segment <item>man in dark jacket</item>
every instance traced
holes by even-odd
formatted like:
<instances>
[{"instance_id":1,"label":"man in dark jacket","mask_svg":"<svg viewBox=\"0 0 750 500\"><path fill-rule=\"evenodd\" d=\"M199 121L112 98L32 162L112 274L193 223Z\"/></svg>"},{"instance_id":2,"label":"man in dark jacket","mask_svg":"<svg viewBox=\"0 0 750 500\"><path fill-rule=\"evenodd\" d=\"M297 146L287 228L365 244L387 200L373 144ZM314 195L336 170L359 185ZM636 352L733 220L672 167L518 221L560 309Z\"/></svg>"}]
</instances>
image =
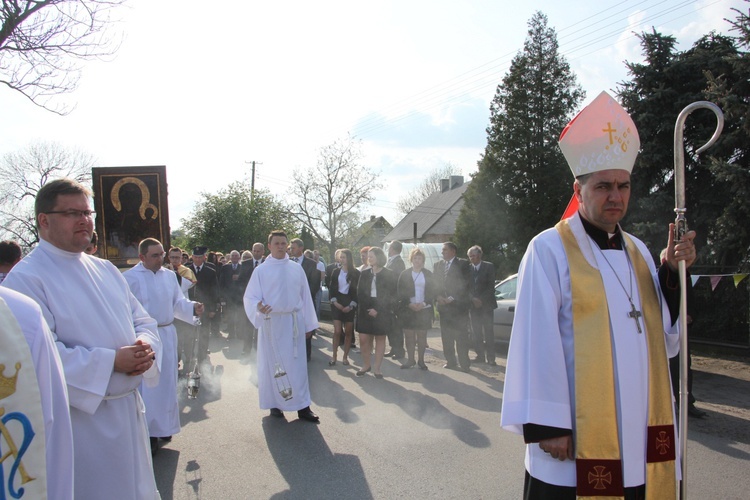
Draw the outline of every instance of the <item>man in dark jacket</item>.
<instances>
[{"instance_id":1,"label":"man in dark jacket","mask_svg":"<svg viewBox=\"0 0 750 500\"><path fill-rule=\"evenodd\" d=\"M196 277L197 282L188 292L190 300L203 303L208 316L208 318L202 320L199 328L198 339L198 360L199 364L205 360L208 352L208 348L210 332L210 319L216 316L216 312L219 308L219 289L217 273L214 267L210 267L206 262L206 253L208 248L204 246L198 246L193 249L192 263L185 266L190 269Z\"/></svg>"},{"instance_id":2,"label":"man in dark jacket","mask_svg":"<svg viewBox=\"0 0 750 500\"><path fill-rule=\"evenodd\" d=\"M471 266L470 296L471 304L469 309L474 346L477 356L474 361L480 363L486 362L491 366L496 366L493 321L493 311L498 307L494 292L495 278L495 269L493 264L482 260L483 252L480 246L474 245L467 252Z\"/></svg>"},{"instance_id":3,"label":"man in dark jacket","mask_svg":"<svg viewBox=\"0 0 750 500\"><path fill-rule=\"evenodd\" d=\"M404 338L402 325L397 314L394 317L393 327L388 335L388 338L391 349L385 356L397 359L402 359L405 355ZM388 260L385 267L393 271L397 281L401 273L406 267L401 254L403 246L400 241L394 240L389 244L388 251Z\"/></svg>"},{"instance_id":4,"label":"man in dark jacket","mask_svg":"<svg viewBox=\"0 0 750 500\"><path fill-rule=\"evenodd\" d=\"M290 246L290 258L301 265L306 275L312 298L314 297L321 284L321 273L317 268L317 264L314 260L304 256L304 243L300 238L291 239ZM311 358L311 339L314 331L306 333L306 348L308 362Z\"/></svg>"},{"instance_id":5,"label":"man in dark jacket","mask_svg":"<svg viewBox=\"0 0 750 500\"><path fill-rule=\"evenodd\" d=\"M457 246L451 242L445 242L442 248L443 259L436 263L434 267L434 273L438 286L437 304L440 317L441 333L444 354L447 362L444 368L460 370L466 372L470 371L468 327L470 267L468 261L457 257Z\"/></svg>"}]
</instances>

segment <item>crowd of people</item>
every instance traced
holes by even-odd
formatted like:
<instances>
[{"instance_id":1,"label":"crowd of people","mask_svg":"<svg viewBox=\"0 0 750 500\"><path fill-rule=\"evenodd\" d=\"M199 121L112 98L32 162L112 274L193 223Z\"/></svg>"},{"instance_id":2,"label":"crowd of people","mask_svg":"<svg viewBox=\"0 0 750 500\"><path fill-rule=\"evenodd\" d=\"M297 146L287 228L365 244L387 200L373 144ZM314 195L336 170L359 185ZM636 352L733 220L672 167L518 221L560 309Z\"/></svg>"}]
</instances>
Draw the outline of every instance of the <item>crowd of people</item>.
<instances>
[{"instance_id":1,"label":"crowd of people","mask_svg":"<svg viewBox=\"0 0 750 500\"><path fill-rule=\"evenodd\" d=\"M23 448L12 446L11 489L23 478L31 497L70 498L158 498L151 453L180 430L177 385L179 370L196 374L207 360L210 336L242 340L245 353L256 349L259 403L272 417L285 418L284 412L295 411L301 420L318 423L320 419L312 410L308 374L312 338L319 326L321 283L328 285L334 328L330 367L340 362L347 367L359 333L361 363L354 375L381 378L384 357L403 360L401 368L426 370L427 333L438 313L446 368L468 372L472 362L495 366L493 324L495 269L476 245L462 259L454 242L442 244L442 259L426 270L424 251L415 246L404 263L400 241L389 242L387 255L380 247L361 248L359 268L350 249L339 249L329 267L300 240L274 230L267 239L269 255L260 241L248 251L233 250L225 256L200 245L188 253L149 237L139 243L139 264L122 274L111 262L97 258L90 189L69 178L47 182L34 200L40 243L22 260L18 245L0 242L0 331L3 343L0 359L4 403L21 409L3 417L24 420ZM629 498L675 498L679 476L673 400L668 358L677 354L680 285L675 273L680 262L691 265L696 257L692 230L676 242L672 226L660 268L655 267L644 244L622 230L619 223L628 208L631 172L640 143L632 119L604 92L564 130L559 143L575 178L573 188L578 210L532 240L520 265L516 315L509 349L501 420L504 428L522 435L527 444L524 498L559 499L602 495ZM34 432L45 438L27 446ZM19 462L36 468L32 478ZM12 365L15 376L4 373Z\"/></svg>"}]
</instances>

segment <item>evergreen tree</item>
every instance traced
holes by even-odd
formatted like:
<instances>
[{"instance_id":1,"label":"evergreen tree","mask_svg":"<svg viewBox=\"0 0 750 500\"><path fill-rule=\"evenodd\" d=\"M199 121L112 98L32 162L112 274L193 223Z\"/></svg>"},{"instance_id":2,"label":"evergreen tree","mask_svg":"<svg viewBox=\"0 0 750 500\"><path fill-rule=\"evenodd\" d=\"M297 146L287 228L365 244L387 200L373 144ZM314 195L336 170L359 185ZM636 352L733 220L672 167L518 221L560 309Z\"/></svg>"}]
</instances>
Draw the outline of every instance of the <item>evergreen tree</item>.
<instances>
[{"instance_id":1,"label":"evergreen tree","mask_svg":"<svg viewBox=\"0 0 750 500\"><path fill-rule=\"evenodd\" d=\"M732 81L737 80L730 60L738 54L733 39L712 33L701 38L686 52L675 51L675 38L653 32L639 35L645 58L645 64L626 63L632 77L631 81L621 83L619 91L622 104L632 115L641 139L641 151L634 167L631 200L626 223L629 229L645 241L656 257L661 248L666 246L666 226L674 217L674 129L676 119L681 111L692 102L710 99L706 91L711 75L719 75ZM685 146L685 177L688 224L698 234L696 242L700 251L701 265L718 264L727 257L717 240L717 221L723 213L730 187L714 167L711 159L728 157L725 139L698 157L693 153L710 138L716 126L715 116L709 111L699 110L693 112L687 120L684 132ZM725 130L734 129L734 125L727 122Z\"/></svg>"},{"instance_id":2,"label":"evergreen tree","mask_svg":"<svg viewBox=\"0 0 750 500\"><path fill-rule=\"evenodd\" d=\"M456 225L456 240L463 249L477 243L484 248L485 256L496 263L501 276L515 271L531 238L542 230L551 226L560 218L572 193L572 180L567 165L557 144L559 135L585 96L567 62L559 52L556 32L548 26L547 16L538 11L530 20L528 34L523 50L514 57L509 72L498 87L492 103L487 145L472 181L465 194L465 203Z\"/></svg>"},{"instance_id":3,"label":"evergreen tree","mask_svg":"<svg viewBox=\"0 0 750 500\"><path fill-rule=\"evenodd\" d=\"M301 230L299 238L303 241L305 249L314 250L315 248L315 240L313 236L307 226L303 226Z\"/></svg>"},{"instance_id":4,"label":"evergreen tree","mask_svg":"<svg viewBox=\"0 0 750 500\"><path fill-rule=\"evenodd\" d=\"M750 218L750 128L750 36L750 8L747 13L733 8L738 15L736 19L728 21L732 26L730 31L738 33L734 40L738 48L738 53L726 57L726 62L731 65L731 72L727 74L710 74L707 97L721 107L724 113L726 122L720 141L723 150L722 159L711 164L711 172L727 187L720 197L723 209L712 227L716 247L711 256L714 262L730 271L748 272L750 268L750 227L747 222Z\"/></svg>"}]
</instances>

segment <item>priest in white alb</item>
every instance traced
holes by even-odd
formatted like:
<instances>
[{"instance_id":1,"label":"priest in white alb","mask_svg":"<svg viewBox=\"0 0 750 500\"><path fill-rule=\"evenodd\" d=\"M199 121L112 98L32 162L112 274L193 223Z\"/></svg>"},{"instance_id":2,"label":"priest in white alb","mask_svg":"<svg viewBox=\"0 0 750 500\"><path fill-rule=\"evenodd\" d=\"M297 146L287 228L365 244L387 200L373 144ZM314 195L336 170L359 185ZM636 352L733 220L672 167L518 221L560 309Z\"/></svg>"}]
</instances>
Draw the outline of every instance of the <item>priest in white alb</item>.
<instances>
[{"instance_id":1,"label":"priest in white alb","mask_svg":"<svg viewBox=\"0 0 750 500\"><path fill-rule=\"evenodd\" d=\"M5 369L0 371L0 406L3 415L15 415L14 420L26 421L27 426L16 426L13 420L5 425L7 434L2 435L3 453L11 452L3 462L6 474L0 487L0 498L13 498L20 488L24 489L23 498L73 499L73 440L67 393L63 370L54 340L38 305L26 296L0 285L0 366ZM14 473L13 465L23 465L23 469ZM17 452L10 449L10 440ZM27 445L22 455L19 450ZM26 482L24 476L32 479Z\"/></svg>"},{"instance_id":2,"label":"priest in white alb","mask_svg":"<svg viewBox=\"0 0 750 500\"><path fill-rule=\"evenodd\" d=\"M305 273L300 265L290 260L287 252L288 240L284 231L274 231L269 235L268 244L271 254L266 258L265 263L254 270L244 295L244 307L249 320L258 329L257 366L260 409L270 409L271 416L283 418L283 411L297 411L299 419L318 423L319 419L310 408L311 401L308 380L305 339L305 333L315 330L318 326L317 318Z\"/></svg>"},{"instance_id":3,"label":"priest in white alb","mask_svg":"<svg viewBox=\"0 0 750 500\"><path fill-rule=\"evenodd\" d=\"M47 182L38 192L35 202L35 214L41 242L14 268L2 284L26 295L39 305L55 339L67 382L73 437L75 498L152 499L159 497L154 477L143 403L138 388L143 380L152 386L158 383L158 360L161 350L156 323L132 294L120 271L109 262L83 253L91 239L94 215L89 206L90 189L69 178Z\"/></svg>"},{"instance_id":4,"label":"priest in white alb","mask_svg":"<svg viewBox=\"0 0 750 500\"><path fill-rule=\"evenodd\" d=\"M635 124L625 110L604 91L571 121L560 136L560 146L575 178L573 189L577 212L533 238L520 264L515 317L509 349L501 419L503 428L524 436L526 446L524 498L559 500L592 497L664 499L675 498L679 473L673 400L667 362L678 351L679 282L676 271L680 260L689 266L695 261L694 232L690 231L676 244L669 224L667 261L658 271L645 244L623 230L619 223L626 213L630 196L631 172L640 144Z\"/></svg>"},{"instance_id":5,"label":"priest in white alb","mask_svg":"<svg viewBox=\"0 0 750 500\"><path fill-rule=\"evenodd\" d=\"M180 432L180 424L177 391L178 367L178 350L177 333L174 322L176 318L192 324L194 315L199 316L203 311L203 304L186 299L176 279L174 273L163 266L165 252L162 244L154 238L147 238L139 243L139 264L123 273L131 291L158 325L158 331L162 346L162 352L159 383L154 388L144 384L140 388L146 407L146 412L152 452L158 451L158 440L170 441L173 435Z\"/></svg>"}]
</instances>

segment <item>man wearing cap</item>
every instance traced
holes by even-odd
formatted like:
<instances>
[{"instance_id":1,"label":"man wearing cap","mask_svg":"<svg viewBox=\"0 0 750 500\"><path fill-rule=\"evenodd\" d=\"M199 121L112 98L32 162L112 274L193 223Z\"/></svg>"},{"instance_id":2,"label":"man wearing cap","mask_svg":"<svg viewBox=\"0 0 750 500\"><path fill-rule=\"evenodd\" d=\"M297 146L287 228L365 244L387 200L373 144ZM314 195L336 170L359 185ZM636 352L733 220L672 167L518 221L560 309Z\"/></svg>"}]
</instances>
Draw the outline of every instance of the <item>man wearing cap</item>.
<instances>
[{"instance_id":1,"label":"man wearing cap","mask_svg":"<svg viewBox=\"0 0 750 500\"><path fill-rule=\"evenodd\" d=\"M606 496L655 499L675 498L677 473L676 436L667 360L678 348L679 281L676 272L679 260L691 265L695 259L694 232L688 232L680 243L674 242L670 223L666 264L657 270L644 243L623 231L619 223L627 211L630 193L631 171L640 144L634 122L615 100L604 91L564 129L559 143L575 177L573 186L577 212L533 238L519 268L516 313L510 342L501 420L504 428L523 435L526 443L524 498L547 499L573 499L577 496Z\"/></svg>"},{"instance_id":2,"label":"man wearing cap","mask_svg":"<svg viewBox=\"0 0 750 500\"><path fill-rule=\"evenodd\" d=\"M206 255L208 248L204 246L198 246L193 249L192 263L186 266L196 276L197 282L188 292L190 300L204 304L205 312L198 330L198 364L203 363L207 356L210 332L210 319L214 317L219 306L218 279L216 270L206 262ZM194 369L193 348L188 347L185 353L186 362L183 366L190 371Z\"/></svg>"}]
</instances>

